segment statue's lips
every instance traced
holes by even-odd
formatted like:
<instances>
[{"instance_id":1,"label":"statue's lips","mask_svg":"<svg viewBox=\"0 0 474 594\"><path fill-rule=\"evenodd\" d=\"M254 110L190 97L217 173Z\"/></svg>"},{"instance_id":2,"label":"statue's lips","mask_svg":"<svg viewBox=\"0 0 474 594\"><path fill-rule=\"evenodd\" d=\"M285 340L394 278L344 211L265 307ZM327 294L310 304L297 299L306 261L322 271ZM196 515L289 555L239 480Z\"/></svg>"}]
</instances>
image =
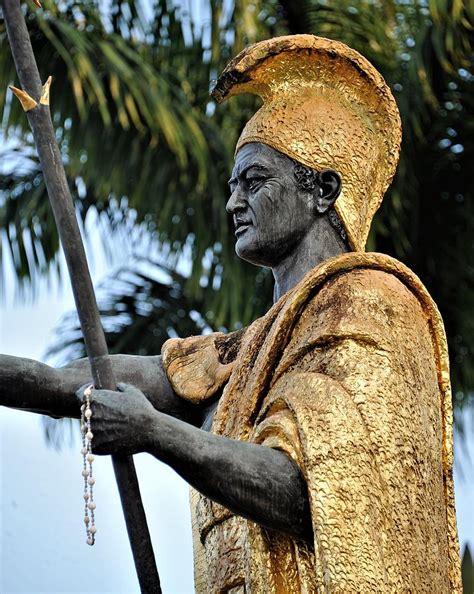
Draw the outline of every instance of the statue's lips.
<instances>
[{"instance_id":1,"label":"statue's lips","mask_svg":"<svg viewBox=\"0 0 474 594\"><path fill-rule=\"evenodd\" d=\"M241 235L246 232L248 228L252 226L252 222L238 222L235 226L235 234L237 237Z\"/></svg>"}]
</instances>

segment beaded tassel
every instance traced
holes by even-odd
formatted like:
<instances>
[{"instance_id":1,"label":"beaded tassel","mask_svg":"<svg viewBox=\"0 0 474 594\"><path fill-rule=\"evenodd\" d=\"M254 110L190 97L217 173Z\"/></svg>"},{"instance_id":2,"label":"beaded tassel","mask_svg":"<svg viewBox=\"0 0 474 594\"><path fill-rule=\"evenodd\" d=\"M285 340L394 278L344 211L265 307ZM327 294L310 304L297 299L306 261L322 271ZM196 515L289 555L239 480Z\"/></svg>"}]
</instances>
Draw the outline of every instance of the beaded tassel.
<instances>
[{"instance_id":1,"label":"beaded tassel","mask_svg":"<svg viewBox=\"0 0 474 594\"><path fill-rule=\"evenodd\" d=\"M91 546L95 544L95 535L97 531L95 524L95 516L94 511L96 507L93 497L93 487L95 483L93 476L93 471L92 464L94 460L94 456L92 453L92 444L93 434L91 430L91 422L92 412L90 406L90 399L93 386L89 386L84 392L85 401L81 408L81 425L83 466L82 475L84 479L84 493L83 495L85 507L84 523L85 523L87 539L86 543Z\"/></svg>"}]
</instances>

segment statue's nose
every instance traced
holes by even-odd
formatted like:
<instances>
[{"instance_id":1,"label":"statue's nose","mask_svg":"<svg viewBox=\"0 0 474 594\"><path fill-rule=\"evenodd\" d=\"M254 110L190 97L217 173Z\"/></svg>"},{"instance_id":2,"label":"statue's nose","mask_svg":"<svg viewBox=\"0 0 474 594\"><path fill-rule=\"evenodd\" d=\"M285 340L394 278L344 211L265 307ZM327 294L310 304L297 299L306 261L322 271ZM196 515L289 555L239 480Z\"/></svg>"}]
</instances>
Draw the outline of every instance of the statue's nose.
<instances>
[{"instance_id":1,"label":"statue's nose","mask_svg":"<svg viewBox=\"0 0 474 594\"><path fill-rule=\"evenodd\" d=\"M226 209L228 213L233 214L238 211L246 208L246 203L240 184L238 184L232 193L226 205Z\"/></svg>"}]
</instances>

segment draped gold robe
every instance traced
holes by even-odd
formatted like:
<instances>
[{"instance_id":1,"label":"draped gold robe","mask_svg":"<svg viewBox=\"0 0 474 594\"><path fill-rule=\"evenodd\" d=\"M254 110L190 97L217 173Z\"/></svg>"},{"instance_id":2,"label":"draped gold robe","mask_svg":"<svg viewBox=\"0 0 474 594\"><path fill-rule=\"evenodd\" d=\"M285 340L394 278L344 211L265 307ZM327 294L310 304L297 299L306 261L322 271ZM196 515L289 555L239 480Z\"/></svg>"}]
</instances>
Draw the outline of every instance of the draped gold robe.
<instances>
[{"instance_id":1,"label":"draped gold robe","mask_svg":"<svg viewBox=\"0 0 474 594\"><path fill-rule=\"evenodd\" d=\"M192 401L205 401L222 391L212 429L216 434L283 450L297 462L307 482L315 542L307 544L265 529L236 515L197 493L192 492L196 592L201 593L248 593L462 592L452 478L452 417L447 348L443 324L437 308L418 278L402 264L382 254L349 253L322 263L276 303L269 312L245 330L227 336L220 334L167 341L162 351L165 368L176 393Z\"/></svg>"}]
</instances>

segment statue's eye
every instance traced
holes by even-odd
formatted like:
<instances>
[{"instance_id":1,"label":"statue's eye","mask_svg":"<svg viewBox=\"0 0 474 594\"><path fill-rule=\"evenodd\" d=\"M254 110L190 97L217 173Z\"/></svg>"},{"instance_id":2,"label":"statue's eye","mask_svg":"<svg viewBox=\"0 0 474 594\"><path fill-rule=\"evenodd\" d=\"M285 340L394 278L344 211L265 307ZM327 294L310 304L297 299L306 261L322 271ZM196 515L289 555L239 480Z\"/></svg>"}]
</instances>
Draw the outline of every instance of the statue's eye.
<instances>
[{"instance_id":1,"label":"statue's eye","mask_svg":"<svg viewBox=\"0 0 474 594\"><path fill-rule=\"evenodd\" d=\"M247 179L247 183L248 187L251 191L255 191L259 189L265 180L265 178L259 177L255 177L253 178Z\"/></svg>"}]
</instances>

